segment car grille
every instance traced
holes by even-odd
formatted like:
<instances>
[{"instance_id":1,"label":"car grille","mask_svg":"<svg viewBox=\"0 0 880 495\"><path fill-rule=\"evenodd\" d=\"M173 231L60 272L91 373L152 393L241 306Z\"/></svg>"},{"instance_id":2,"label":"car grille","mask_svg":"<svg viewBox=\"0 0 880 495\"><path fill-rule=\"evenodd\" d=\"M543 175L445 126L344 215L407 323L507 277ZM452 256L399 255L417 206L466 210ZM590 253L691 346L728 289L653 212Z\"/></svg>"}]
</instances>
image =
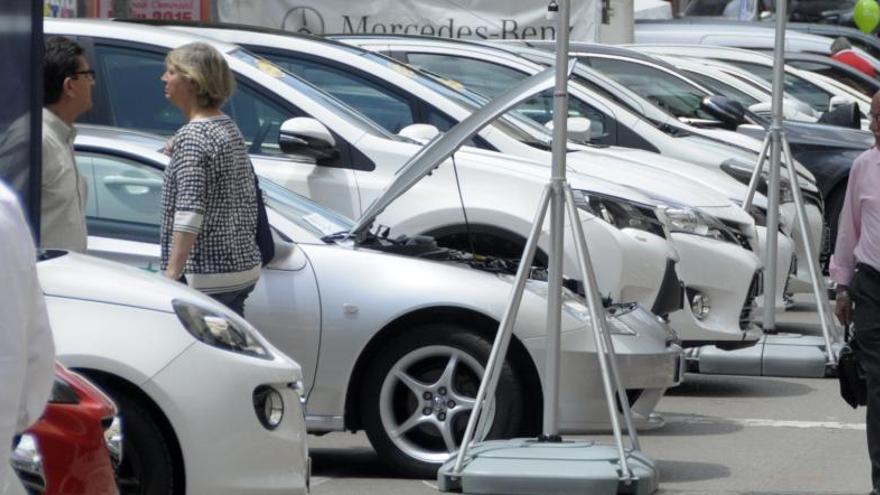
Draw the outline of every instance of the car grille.
<instances>
[{"instance_id":1,"label":"car grille","mask_svg":"<svg viewBox=\"0 0 880 495\"><path fill-rule=\"evenodd\" d=\"M741 229L740 225L734 222L728 221L721 221L728 228L738 244L745 249L752 251L753 247L749 241L749 237L744 234Z\"/></svg>"},{"instance_id":2,"label":"car grille","mask_svg":"<svg viewBox=\"0 0 880 495\"><path fill-rule=\"evenodd\" d=\"M764 290L763 283L763 272L759 271L754 276L751 283L743 306L740 314L739 323L741 330L745 331L749 329L752 324L753 317L756 306L755 299L762 294Z\"/></svg>"}]
</instances>

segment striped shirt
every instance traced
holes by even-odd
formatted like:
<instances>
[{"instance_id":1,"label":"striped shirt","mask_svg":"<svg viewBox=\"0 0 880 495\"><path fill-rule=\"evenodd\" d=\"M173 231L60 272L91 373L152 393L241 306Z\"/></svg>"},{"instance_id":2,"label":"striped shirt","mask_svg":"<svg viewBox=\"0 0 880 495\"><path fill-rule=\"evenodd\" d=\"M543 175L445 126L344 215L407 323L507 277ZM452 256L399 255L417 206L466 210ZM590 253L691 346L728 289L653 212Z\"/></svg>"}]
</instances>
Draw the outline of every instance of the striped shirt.
<instances>
[{"instance_id":1,"label":"striped shirt","mask_svg":"<svg viewBox=\"0 0 880 495\"><path fill-rule=\"evenodd\" d=\"M166 269L171 251L173 232L195 233L197 239L185 267L185 276L190 286L208 294L230 292L243 289L255 283L260 275L261 257L255 239L257 224L257 204L254 173L243 137L234 123L226 114L210 118L194 119L182 127L174 136L171 147L171 163L166 169L162 200L161 241L162 270Z\"/></svg>"}]
</instances>

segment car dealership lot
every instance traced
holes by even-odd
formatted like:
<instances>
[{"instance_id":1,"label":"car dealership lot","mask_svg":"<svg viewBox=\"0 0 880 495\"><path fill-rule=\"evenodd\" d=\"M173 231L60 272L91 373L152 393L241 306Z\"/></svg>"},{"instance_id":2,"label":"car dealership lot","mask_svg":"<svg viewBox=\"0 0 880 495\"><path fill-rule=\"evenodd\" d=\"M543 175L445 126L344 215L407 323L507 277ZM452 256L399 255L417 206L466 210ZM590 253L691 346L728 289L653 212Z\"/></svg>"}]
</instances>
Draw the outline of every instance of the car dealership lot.
<instances>
[{"instance_id":1,"label":"car dealership lot","mask_svg":"<svg viewBox=\"0 0 880 495\"><path fill-rule=\"evenodd\" d=\"M656 461L661 471L661 495L683 494L724 495L864 494L870 491L868 454L865 442L864 409L853 410L839 398L837 380L764 377L718 376L688 374L683 385L668 392L657 407L667 420L665 428L640 435L644 451ZM310 437L310 449L313 462L312 493L319 495L373 493L406 494L437 493L433 480L411 480L395 478L379 461L363 434L334 433L321 437ZM799 296L797 307L779 316L778 330L819 334L816 314L808 297Z\"/></svg>"}]
</instances>

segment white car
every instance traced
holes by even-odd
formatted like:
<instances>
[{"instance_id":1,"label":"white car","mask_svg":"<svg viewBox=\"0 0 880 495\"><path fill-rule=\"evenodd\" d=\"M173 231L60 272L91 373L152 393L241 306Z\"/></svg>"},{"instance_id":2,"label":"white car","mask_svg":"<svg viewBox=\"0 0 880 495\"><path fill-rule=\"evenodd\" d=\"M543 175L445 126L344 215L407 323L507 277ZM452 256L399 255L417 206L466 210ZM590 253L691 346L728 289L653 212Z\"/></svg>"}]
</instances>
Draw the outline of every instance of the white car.
<instances>
[{"instance_id":1,"label":"white car","mask_svg":"<svg viewBox=\"0 0 880 495\"><path fill-rule=\"evenodd\" d=\"M675 44L643 44L630 47L644 53L654 55L669 55L721 61L738 67L767 83L772 83L774 59L771 55L754 51L728 47L701 45ZM833 108L832 98L840 97L850 101L857 101L863 109L865 103L870 104L870 98L859 92L840 83L830 81L822 75L799 69L786 64L784 72L786 80L785 91L789 94L809 104L818 114Z\"/></svg>"},{"instance_id":2,"label":"white car","mask_svg":"<svg viewBox=\"0 0 880 495\"><path fill-rule=\"evenodd\" d=\"M721 342L725 344L751 342L759 331L749 322L750 308L743 314L744 303L752 300L759 287L756 277L761 263L751 249L750 240L756 243L752 219L719 194L688 178L656 166L642 166L641 161L658 161L657 155L636 150L614 148L609 150L581 147L568 157L568 164L575 173L569 175L569 181L579 190L597 178L636 188L646 195L657 198L656 204L674 205L672 216L682 207L700 210L712 222L725 221L730 230L743 234L741 241L703 236L680 228L677 219L670 219L671 238L680 256L678 272L685 285L690 308L670 314L670 322L687 345ZM368 51L340 43L307 37L238 29L172 26L173 29L214 37L243 46L316 85L365 114L391 132L408 133L407 127L420 124L440 126L444 131L476 112L486 101L472 100L442 82L395 61ZM480 130L471 143L514 156L529 158L546 166L550 164L549 135L546 129L510 112L512 117L494 121ZM552 78L529 87L516 99L525 100L551 90ZM728 181L741 188L734 180L719 172L717 181ZM715 260L710 265L724 268L706 270L706 259ZM683 163L697 174L705 172L698 167Z\"/></svg>"},{"instance_id":3,"label":"white car","mask_svg":"<svg viewBox=\"0 0 880 495\"><path fill-rule=\"evenodd\" d=\"M45 251L37 263L39 279L44 291L59 362L86 376L108 394L119 407L124 443L119 475L123 493L179 493L244 494L307 493L309 482L309 463L302 400L304 394L301 367L266 341L247 321L205 295L151 273L104 260L62 251Z\"/></svg>"},{"instance_id":4,"label":"white car","mask_svg":"<svg viewBox=\"0 0 880 495\"><path fill-rule=\"evenodd\" d=\"M383 460L401 472L428 476L457 449L496 330L511 290L512 273L517 263L498 259L476 260L462 253L439 248L428 238L387 239L352 230L352 222L263 178L261 182L277 247L277 257L266 267L245 308L246 316L273 342L302 363L308 395L306 421L310 432L321 432L364 429ZM76 140L77 164L96 189L88 209L90 253L155 270L159 256L158 223L163 169L169 158L157 151L164 144L160 138L130 131L82 126ZM657 318L635 304L611 306L609 319L625 385L632 400L637 427L648 428L663 425L654 408L666 389L681 381L682 358L674 336ZM540 425L547 283L533 280L528 283L496 402L493 437L538 433ZM606 430L609 423L587 310L581 298L566 290L563 318L562 403L560 421L563 432Z\"/></svg>"},{"instance_id":5,"label":"white car","mask_svg":"<svg viewBox=\"0 0 880 495\"><path fill-rule=\"evenodd\" d=\"M223 53L237 79L238 89L224 109L237 122L250 146L251 158L259 174L351 218L361 215L409 158L423 148L420 143L388 132L324 92L241 48L215 40L166 29L111 21L45 19L44 33L74 36L83 41L92 66L97 70L96 105L83 121L168 134L175 132L183 122L179 111L163 98L159 78L164 69L164 57L169 49L197 40L210 43ZM375 221L396 234L428 234L458 241L466 247L473 238L475 248L486 254L519 256L531 226L541 189L547 178L547 169L509 155L467 148L459 151ZM668 294L681 291L673 268L678 255L666 239L653 209L641 210L635 206L636 221L614 225L586 211L580 212L591 251L597 259L597 279L603 295L615 301L635 301L653 309L660 300L659 315L681 306L681 301ZM642 195L630 189L595 180L585 188L618 204L633 206ZM310 155L312 161L292 160L279 147L279 129L307 144L299 150ZM577 279L574 244L568 236L565 250L567 275ZM548 239L543 235L539 243L539 260L545 256Z\"/></svg>"},{"instance_id":6,"label":"white car","mask_svg":"<svg viewBox=\"0 0 880 495\"><path fill-rule=\"evenodd\" d=\"M693 22L684 23L678 22L649 22L635 24L634 41L639 44L690 44L738 48L764 52L771 55L775 48L776 29L774 24L733 23L710 22L705 23ZM811 53L830 56L830 49L833 42L833 38L787 29L785 33L785 47L787 51ZM855 51L880 71L880 61L858 47L853 47Z\"/></svg>"}]
</instances>

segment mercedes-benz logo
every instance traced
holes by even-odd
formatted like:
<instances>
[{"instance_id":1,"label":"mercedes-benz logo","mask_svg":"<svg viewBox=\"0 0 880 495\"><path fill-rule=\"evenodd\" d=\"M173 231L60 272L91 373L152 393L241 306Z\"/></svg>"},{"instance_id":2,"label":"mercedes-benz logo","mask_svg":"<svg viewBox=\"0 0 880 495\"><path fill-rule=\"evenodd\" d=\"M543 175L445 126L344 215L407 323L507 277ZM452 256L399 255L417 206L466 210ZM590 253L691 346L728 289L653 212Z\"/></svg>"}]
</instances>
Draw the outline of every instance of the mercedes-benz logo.
<instances>
[{"instance_id":1,"label":"mercedes-benz logo","mask_svg":"<svg viewBox=\"0 0 880 495\"><path fill-rule=\"evenodd\" d=\"M299 33L319 35L325 33L325 23L323 18L319 11L311 7L305 6L299 6L290 9L284 17L281 25L282 29L292 31Z\"/></svg>"}]
</instances>

